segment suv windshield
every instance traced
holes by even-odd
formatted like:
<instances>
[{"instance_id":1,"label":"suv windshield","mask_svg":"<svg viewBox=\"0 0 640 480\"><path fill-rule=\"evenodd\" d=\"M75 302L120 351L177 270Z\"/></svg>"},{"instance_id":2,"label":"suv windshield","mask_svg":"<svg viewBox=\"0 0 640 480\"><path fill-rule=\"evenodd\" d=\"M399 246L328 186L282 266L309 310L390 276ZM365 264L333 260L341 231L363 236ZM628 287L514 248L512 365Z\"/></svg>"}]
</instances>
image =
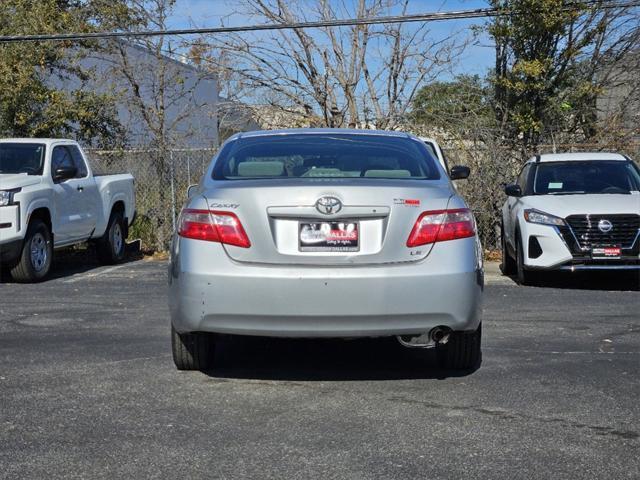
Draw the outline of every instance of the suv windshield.
<instances>
[{"instance_id":1,"label":"suv windshield","mask_svg":"<svg viewBox=\"0 0 640 480\"><path fill-rule=\"evenodd\" d=\"M232 179L338 178L418 179L435 180L440 178L437 162L423 143L406 137L364 134L328 134L299 134L265 135L242 138L229 142L220 153L213 170L213 178L217 180Z\"/></svg>"},{"instance_id":2,"label":"suv windshield","mask_svg":"<svg viewBox=\"0 0 640 480\"><path fill-rule=\"evenodd\" d=\"M559 162L541 163L537 165L533 186L534 194L628 194L632 191L640 191L640 174L637 167L630 161L573 161L569 162Z\"/></svg>"},{"instance_id":3,"label":"suv windshield","mask_svg":"<svg viewBox=\"0 0 640 480\"><path fill-rule=\"evenodd\" d=\"M17 143L0 143L0 174L16 174L25 173L31 175L41 175L42 171L45 149L45 144Z\"/></svg>"}]
</instances>

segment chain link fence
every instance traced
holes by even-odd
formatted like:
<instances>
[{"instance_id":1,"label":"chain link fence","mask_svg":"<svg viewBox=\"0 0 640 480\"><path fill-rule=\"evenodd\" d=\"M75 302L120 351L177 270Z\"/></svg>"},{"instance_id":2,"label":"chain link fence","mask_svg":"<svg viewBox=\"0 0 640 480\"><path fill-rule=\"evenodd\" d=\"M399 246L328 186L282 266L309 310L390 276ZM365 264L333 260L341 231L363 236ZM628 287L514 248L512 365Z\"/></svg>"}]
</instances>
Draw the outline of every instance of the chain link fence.
<instances>
[{"instance_id":1,"label":"chain link fence","mask_svg":"<svg viewBox=\"0 0 640 480\"><path fill-rule=\"evenodd\" d=\"M457 147L443 148L450 166L457 165L465 165L471 168L471 176L466 180L456 182L456 186L473 211L477 222L479 234L485 251L497 251L501 249L500 229L501 225L501 209L506 197L503 191L504 185L514 183L523 165L530 156L502 147L491 148L486 146L465 146ZM601 144L578 144L544 145L539 146L538 150L539 154L560 152L601 151L615 151L628 155L637 162L640 156L640 143L631 143L621 148L617 145L605 146Z\"/></svg>"},{"instance_id":2,"label":"chain link fence","mask_svg":"<svg viewBox=\"0 0 640 480\"><path fill-rule=\"evenodd\" d=\"M95 174L131 173L135 180L136 205L137 213L136 219L130 230L130 238L141 239L143 251L164 251L168 248L178 215L185 200L188 186L199 182L215 152L213 149L204 149L192 150L184 149L154 150L121 150L117 151L89 150L88 154Z\"/></svg>"},{"instance_id":3,"label":"chain link fence","mask_svg":"<svg viewBox=\"0 0 640 480\"><path fill-rule=\"evenodd\" d=\"M187 187L199 182L216 150L212 149L173 149L169 150L139 150L107 151L93 150L88 152L95 174L131 173L135 179L137 216L130 233L131 238L140 238L144 251L164 251L168 248L178 215L185 200ZM500 248L501 207L505 199L502 186L514 181L526 159L520 153L502 148L472 145L454 145L444 149L450 165L468 165L472 172L469 179L456 182L458 189L473 210L477 221L479 233L485 250L493 251ZM601 145L574 144L570 145L542 146L539 152L544 153L555 151L608 150ZM623 148L623 152L638 160L640 152L640 142Z\"/></svg>"}]
</instances>

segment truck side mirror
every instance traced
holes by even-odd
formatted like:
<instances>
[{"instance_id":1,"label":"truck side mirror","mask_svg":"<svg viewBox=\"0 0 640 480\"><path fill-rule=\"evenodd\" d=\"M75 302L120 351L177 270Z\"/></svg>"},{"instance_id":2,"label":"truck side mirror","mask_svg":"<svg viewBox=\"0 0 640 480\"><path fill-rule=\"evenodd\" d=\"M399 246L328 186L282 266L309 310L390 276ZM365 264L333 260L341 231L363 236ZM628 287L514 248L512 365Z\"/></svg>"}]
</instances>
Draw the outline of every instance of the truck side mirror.
<instances>
[{"instance_id":1,"label":"truck side mirror","mask_svg":"<svg viewBox=\"0 0 640 480\"><path fill-rule=\"evenodd\" d=\"M507 196L514 197L520 197L522 196L522 192L520 186L516 184L509 184L511 185L506 185L504 188L504 192L505 192Z\"/></svg>"},{"instance_id":2,"label":"truck side mirror","mask_svg":"<svg viewBox=\"0 0 640 480\"><path fill-rule=\"evenodd\" d=\"M75 177L77 173L77 168L74 166L67 166L63 167L60 167L55 170L53 177L54 181L63 181Z\"/></svg>"},{"instance_id":3,"label":"truck side mirror","mask_svg":"<svg viewBox=\"0 0 640 480\"><path fill-rule=\"evenodd\" d=\"M466 166L462 166L458 165L459 166L453 166L450 171L450 178L453 180L465 179L469 177L470 173L470 168Z\"/></svg>"}]
</instances>

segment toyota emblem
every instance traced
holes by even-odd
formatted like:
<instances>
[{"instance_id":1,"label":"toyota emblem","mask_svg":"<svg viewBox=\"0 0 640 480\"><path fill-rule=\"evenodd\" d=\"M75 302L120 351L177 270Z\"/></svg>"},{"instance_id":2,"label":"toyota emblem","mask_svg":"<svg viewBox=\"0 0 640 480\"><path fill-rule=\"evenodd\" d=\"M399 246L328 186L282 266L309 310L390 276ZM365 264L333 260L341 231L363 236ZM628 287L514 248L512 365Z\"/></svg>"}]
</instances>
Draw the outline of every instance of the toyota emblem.
<instances>
[{"instance_id":1,"label":"toyota emblem","mask_svg":"<svg viewBox=\"0 0 640 480\"><path fill-rule=\"evenodd\" d=\"M318 199L315 205L318 211L323 214L329 215L337 213L342 209L342 202L338 198L329 196L325 196Z\"/></svg>"},{"instance_id":2,"label":"toyota emblem","mask_svg":"<svg viewBox=\"0 0 640 480\"><path fill-rule=\"evenodd\" d=\"M613 229L613 225L610 220L605 219L601 219L598 223L598 229L603 233L608 233Z\"/></svg>"}]
</instances>

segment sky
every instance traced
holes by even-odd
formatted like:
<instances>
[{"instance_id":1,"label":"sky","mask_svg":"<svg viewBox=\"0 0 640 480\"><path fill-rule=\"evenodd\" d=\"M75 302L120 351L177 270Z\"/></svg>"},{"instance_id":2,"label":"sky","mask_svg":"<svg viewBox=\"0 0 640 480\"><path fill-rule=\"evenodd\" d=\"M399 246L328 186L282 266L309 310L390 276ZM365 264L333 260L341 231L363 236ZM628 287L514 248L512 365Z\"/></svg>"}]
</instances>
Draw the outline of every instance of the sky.
<instances>
[{"instance_id":1,"label":"sky","mask_svg":"<svg viewBox=\"0 0 640 480\"><path fill-rule=\"evenodd\" d=\"M255 23L249 18L244 18L233 14L237 2L226 0L176 0L176 5L170 20L170 28L195 27L210 27L219 26L223 18L226 25L243 25ZM486 35L481 35L475 44L468 47L460 58L458 63L454 68L454 74L460 73L484 75L494 65L495 53L490 40ZM484 8L488 6L486 0L411 0L409 13L426 13L442 11L451 11ZM454 20L434 22L430 25L430 32L434 40L442 39L454 33L461 39L470 36L470 27L482 25L487 19L472 19L470 20ZM343 0L348 3L353 0Z\"/></svg>"}]
</instances>

